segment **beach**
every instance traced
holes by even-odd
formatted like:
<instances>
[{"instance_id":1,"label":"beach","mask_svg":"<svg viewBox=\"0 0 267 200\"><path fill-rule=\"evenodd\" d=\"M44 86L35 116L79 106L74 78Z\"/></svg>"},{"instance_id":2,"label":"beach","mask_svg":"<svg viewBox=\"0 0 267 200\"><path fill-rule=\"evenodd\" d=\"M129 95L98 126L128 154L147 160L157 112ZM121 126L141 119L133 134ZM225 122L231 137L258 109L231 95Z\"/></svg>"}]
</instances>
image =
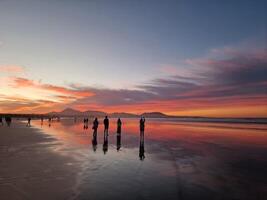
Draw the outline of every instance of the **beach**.
<instances>
[{"instance_id":1,"label":"beach","mask_svg":"<svg viewBox=\"0 0 267 200\"><path fill-rule=\"evenodd\" d=\"M13 120L11 127L1 126L0 131L1 160L0 167L0 194L2 199L91 199L95 200L118 199L168 199L172 200L183 199L264 199L267 194L266 170L267 164L266 156L267 142L266 125L249 124L195 123L178 122L171 120L147 119L145 133L145 141L141 143L138 123L138 119L122 119L122 135L119 141L116 132L116 119L111 119L108 141L103 139L103 126L101 119L96 143L92 141L92 131L91 127L84 129L82 120L64 119L60 121L54 121L49 125L48 120L41 124L40 120L33 120L31 127L27 127L24 121Z\"/></svg>"},{"instance_id":2,"label":"beach","mask_svg":"<svg viewBox=\"0 0 267 200\"><path fill-rule=\"evenodd\" d=\"M69 164L74 160L70 157L61 155L53 152L53 148L58 145L58 141L49 135L41 133L39 130L33 127L26 127L26 123L18 121L14 121L10 127L4 126L0 126L0 195L2 200L37 199L65 199L70 198L73 192L72 188L75 183L75 166Z\"/></svg>"}]
</instances>

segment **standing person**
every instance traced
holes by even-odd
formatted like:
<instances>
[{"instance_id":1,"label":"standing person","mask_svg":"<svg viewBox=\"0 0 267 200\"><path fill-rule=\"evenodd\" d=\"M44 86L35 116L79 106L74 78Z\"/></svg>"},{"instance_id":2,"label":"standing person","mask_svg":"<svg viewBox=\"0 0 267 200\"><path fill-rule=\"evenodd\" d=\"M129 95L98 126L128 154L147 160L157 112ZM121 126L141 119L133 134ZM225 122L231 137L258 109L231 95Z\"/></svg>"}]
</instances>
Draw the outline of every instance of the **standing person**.
<instances>
[{"instance_id":1,"label":"standing person","mask_svg":"<svg viewBox=\"0 0 267 200\"><path fill-rule=\"evenodd\" d=\"M51 118L50 116L48 120L49 122L49 128L51 125Z\"/></svg>"},{"instance_id":2,"label":"standing person","mask_svg":"<svg viewBox=\"0 0 267 200\"><path fill-rule=\"evenodd\" d=\"M27 126L30 126L31 120L30 116L29 118L28 116L28 121Z\"/></svg>"},{"instance_id":3,"label":"standing person","mask_svg":"<svg viewBox=\"0 0 267 200\"><path fill-rule=\"evenodd\" d=\"M95 138L97 135L97 131L99 123L97 118L95 118L94 122L93 120L93 125L92 129L94 130L93 135Z\"/></svg>"},{"instance_id":4,"label":"standing person","mask_svg":"<svg viewBox=\"0 0 267 200\"><path fill-rule=\"evenodd\" d=\"M12 118L10 116L6 116L5 118L6 124L7 122L8 127L10 127L12 120Z\"/></svg>"},{"instance_id":5,"label":"standing person","mask_svg":"<svg viewBox=\"0 0 267 200\"><path fill-rule=\"evenodd\" d=\"M121 129L122 123L120 118L118 118L117 123L117 135L120 136L121 134Z\"/></svg>"},{"instance_id":6,"label":"standing person","mask_svg":"<svg viewBox=\"0 0 267 200\"><path fill-rule=\"evenodd\" d=\"M0 118L0 123L2 127L3 125L3 121L1 116Z\"/></svg>"},{"instance_id":7,"label":"standing person","mask_svg":"<svg viewBox=\"0 0 267 200\"><path fill-rule=\"evenodd\" d=\"M43 117L41 117L41 127L43 124Z\"/></svg>"},{"instance_id":8,"label":"standing person","mask_svg":"<svg viewBox=\"0 0 267 200\"><path fill-rule=\"evenodd\" d=\"M143 132L144 132L145 126L145 118L143 117L141 117L140 122L140 131Z\"/></svg>"},{"instance_id":9,"label":"standing person","mask_svg":"<svg viewBox=\"0 0 267 200\"><path fill-rule=\"evenodd\" d=\"M107 116L105 116L104 123L104 136L106 134L108 136L109 122L109 120Z\"/></svg>"}]
</instances>

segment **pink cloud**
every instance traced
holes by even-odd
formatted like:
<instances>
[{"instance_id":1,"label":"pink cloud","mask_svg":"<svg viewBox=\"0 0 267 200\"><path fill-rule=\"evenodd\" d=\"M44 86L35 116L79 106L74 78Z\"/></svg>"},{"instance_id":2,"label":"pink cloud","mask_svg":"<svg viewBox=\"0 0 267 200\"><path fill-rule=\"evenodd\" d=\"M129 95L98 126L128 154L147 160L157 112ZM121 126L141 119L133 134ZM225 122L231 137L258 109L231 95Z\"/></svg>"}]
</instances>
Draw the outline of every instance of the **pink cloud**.
<instances>
[{"instance_id":1,"label":"pink cloud","mask_svg":"<svg viewBox=\"0 0 267 200\"><path fill-rule=\"evenodd\" d=\"M4 66L0 66L0 72L13 73L20 73L24 71L25 69L22 67L20 66L6 65Z\"/></svg>"}]
</instances>

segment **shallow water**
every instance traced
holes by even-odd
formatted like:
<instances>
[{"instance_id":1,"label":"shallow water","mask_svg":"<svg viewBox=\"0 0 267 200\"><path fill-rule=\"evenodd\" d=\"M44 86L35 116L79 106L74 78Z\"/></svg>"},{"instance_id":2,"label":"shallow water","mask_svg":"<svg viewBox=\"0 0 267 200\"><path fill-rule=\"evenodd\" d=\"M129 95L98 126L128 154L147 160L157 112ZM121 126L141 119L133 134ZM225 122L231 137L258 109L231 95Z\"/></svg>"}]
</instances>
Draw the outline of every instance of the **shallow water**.
<instances>
[{"instance_id":1,"label":"shallow water","mask_svg":"<svg viewBox=\"0 0 267 200\"><path fill-rule=\"evenodd\" d=\"M33 125L41 129L46 133L57 138L59 144L55 145L52 150L60 154L75 157L76 163L66 163L70 165L77 165L77 171L73 172L77 178L75 188L74 199L264 199L267 195L267 125L244 124L181 122L166 120L147 119L146 123L144 144L140 144L139 119L123 119L121 144L118 144L116 133L116 121L111 119L108 141L104 146L103 129L104 124L100 123L97 138L97 145L92 143L92 129L90 120L88 129L84 129L82 120L75 123L72 119L63 119L59 122L52 122L50 127L46 121L41 125L40 121L34 121Z\"/></svg>"}]
</instances>

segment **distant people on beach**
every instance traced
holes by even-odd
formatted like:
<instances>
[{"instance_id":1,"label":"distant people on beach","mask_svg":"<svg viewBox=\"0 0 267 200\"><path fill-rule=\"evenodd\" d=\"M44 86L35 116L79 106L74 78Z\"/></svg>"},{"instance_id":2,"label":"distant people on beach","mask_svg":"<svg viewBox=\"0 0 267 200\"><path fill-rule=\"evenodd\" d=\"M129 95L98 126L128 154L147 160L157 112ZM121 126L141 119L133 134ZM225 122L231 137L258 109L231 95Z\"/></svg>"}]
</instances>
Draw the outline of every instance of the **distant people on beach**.
<instances>
[{"instance_id":1,"label":"distant people on beach","mask_svg":"<svg viewBox=\"0 0 267 200\"><path fill-rule=\"evenodd\" d=\"M0 118L0 123L2 127L3 125L3 120L1 116Z\"/></svg>"},{"instance_id":2,"label":"distant people on beach","mask_svg":"<svg viewBox=\"0 0 267 200\"><path fill-rule=\"evenodd\" d=\"M88 129L89 118L88 120L88 118L84 118L84 129Z\"/></svg>"},{"instance_id":3,"label":"distant people on beach","mask_svg":"<svg viewBox=\"0 0 267 200\"><path fill-rule=\"evenodd\" d=\"M119 135L120 137L121 133L122 122L120 118L118 118L117 123L117 135Z\"/></svg>"},{"instance_id":4,"label":"distant people on beach","mask_svg":"<svg viewBox=\"0 0 267 200\"><path fill-rule=\"evenodd\" d=\"M31 117L28 117L28 119L27 126L31 126Z\"/></svg>"},{"instance_id":5,"label":"distant people on beach","mask_svg":"<svg viewBox=\"0 0 267 200\"><path fill-rule=\"evenodd\" d=\"M103 122L104 122L104 135L108 136L109 122L109 120L107 116L105 116L105 118Z\"/></svg>"},{"instance_id":6,"label":"distant people on beach","mask_svg":"<svg viewBox=\"0 0 267 200\"><path fill-rule=\"evenodd\" d=\"M43 117L41 117L41 127L43 124Z\"/></svg>"},{"instance_id":7,"label":"distant people on beach","mask_svg":"<svg viewBox=\"0 0 267 200\"><path fill-rule=\"evenodd\" d=\"M95 120L93 122L93 128L92 126L93 132L93 136L96 137L97 135L97 131L99 123L97 118L95 118Z\"/></svg>"},{"instance_id":8,"label":"distant people on beach","mask_svg":"<svg viewBox=\"0 0 267 200\"><path fill-rule=\"evenodd\" d=\"M52 120L50 116L48 120L49 124L49 128L51 125L51 120Z\"/></svg>"},{"instance_id":9,"label":"distant people on beach","mask_svg":"<svg viewBox=\"0 0 267 200\"><path fill-rule=\"evenodd\" d=\"M77 121L77 117L74 117L74 123L78 122Z\"/></svg>"},{"instance_id":10,"label":"distant people on beach","mask_svg":"<svg viewBox=\"0 0 267 200\"><path fill-rule=\"evenodd\" d=\"M7 122L8 127L10 127L12 120L12 118L10 116L6 116L5 118L6 124Z\"/></svg>"}]
</instances>

